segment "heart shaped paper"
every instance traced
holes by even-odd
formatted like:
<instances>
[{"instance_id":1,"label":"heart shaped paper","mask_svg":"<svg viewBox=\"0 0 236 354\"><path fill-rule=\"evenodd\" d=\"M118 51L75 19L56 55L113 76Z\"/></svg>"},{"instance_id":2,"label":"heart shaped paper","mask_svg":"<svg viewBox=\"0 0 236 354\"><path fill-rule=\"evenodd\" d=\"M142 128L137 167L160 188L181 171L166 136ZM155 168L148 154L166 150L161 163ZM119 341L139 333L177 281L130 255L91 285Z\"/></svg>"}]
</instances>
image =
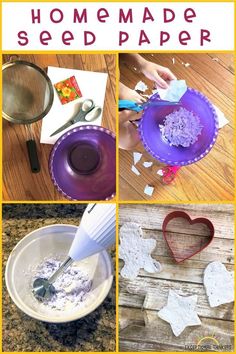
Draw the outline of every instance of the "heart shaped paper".
<instances>
[{"instance_id":1,"label":"heart shaped paper","mask_svg":"<svg viewBox=\"0 0 236 354\"><path fill-rule=\"evenodd\" d=\"M234 301L234 273L227 270L225 266L220 262L217 261L209 263L204 272L204 284L208 298L209 303L211 307L216 307L223 304L229 303Z\"/></svg>"},{"instance_id":2,"label":"heart shaped paper","mask_svg":"<svg viewBox=\"0 0 236 354\"><path fill-rule=\"evenodd\" d=\"M162 228L163 234L169 248L174 258L177 263L183 262L183 261L192 257L203 250L210 244L213 239L214 235L214 227L210 220L206 218L202 217L196 218L192 220L190 216L186 213L181 211L174 211L166 216L163 223Z\"/></svg>"}]
</instances>

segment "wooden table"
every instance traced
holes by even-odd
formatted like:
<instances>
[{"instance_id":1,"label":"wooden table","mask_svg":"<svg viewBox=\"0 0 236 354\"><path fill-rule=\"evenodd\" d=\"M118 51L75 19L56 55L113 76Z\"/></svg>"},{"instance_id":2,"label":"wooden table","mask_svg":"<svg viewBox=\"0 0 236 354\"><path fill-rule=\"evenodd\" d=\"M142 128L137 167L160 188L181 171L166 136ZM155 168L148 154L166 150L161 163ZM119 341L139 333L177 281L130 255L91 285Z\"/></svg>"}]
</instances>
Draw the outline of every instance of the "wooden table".
<instances>
[{"instance_id":1,"label":"wooden table","mask_svg":"<svg viewBox=\"0 0 236 354\"><path fill-rule=\"evenodd\" d=\"M26 146L26 131L24 126L11 124L4 120L3 123L3 200L7 201L20 200L62 200L66 199L62 195L58 193L53 184L49 175L48 166L49 155L52 148L52 145L39 144L41 122L34 123L33 126L39 153L39 158L41 165L41 172L36 174L31 173L28 161ZM53 66L92 71L107 72L109 76L107 83L102 125L115 132L115 87L116 79L115 75L116 59L116 55L67 55L38 55L20 55L21 59L29 61L45 69L49 66ZM9 56L4 54L3 61L5 62L9 60Z\"/></svg>"},{"instance_id":2,"label":"wooden table","mask_svg":"<svg viewBox=\"0 0 236 354\"><path fill-rule=\"evenodd\" d=\"M195 345L205 336L214 336L221 345L231 345L231 349L226 349L233 352L234 334L234 326L233 303L223 305L213 308L209 306L203 283L203 272L208 263L218 260L222 262L229 271L234 269L234 209L232 205L225 204L221 205L140 205L120 205L119 220L120 227L126 222L137 222L142 228L145 238L151 238L156 240L156 247L151 256L162 264L163 270L159 273L151 274L141 270L138 277L133 281L126 280L120 276L119 281L119 321L120 325L119 338L119 351L154 351L189 351L185 346L190 345ZM166 215L175 210L184 210L193 218L197 216L205 216L211 220L215 228L215 236L212 242L205 250L180 264L176 264L171 255L163 238L161 226ZM198 294L197 312L202 322L202 326L187 327L179 337L174 337L169 324L158 317L157 312L166 305L170 288L183 295ZM183 230L179 227L176 231L181 239ZM202 345L212 344L211 340L204 339ZM124 262L120 261L120 270Z\"/></svg>"},{"instance_id":3,"label":"wooden table","mask_svg":"<svg viewBox=\"0 0 236 354\"><path fill-rule=\"evenodd\" d=\"M130 170L133 163L133 151L129 151L119 150L119 159L120 163L119 178L119 192L120 200L157 200L161 201L216 200L234 200L234 128L234 58L233 54L206 54L196 53L194 54L142 54L146 59L170 68L178 79L185 79L189 87L195 88L207 96L211 102L217 106L225 115L229 121L229 124L221 129L215 145L210 153L202 160L195 164L184 167L179 171L176 181L170 185L163 185L160 175L155 174L161 165L148 154L140 143L134 150L144 154L141 161L137 166L141 173L138 177ZM138 81L142 80L152 89L153 84L142 75L124 63L120 63L120 78L121 82L133 89ZM144 194L144 187L148 184L155 187L152 198ZM155 165L147 169L142 166L143 161L153 161ZM182 63L190 63L190 67L185 67ZM174 56L175 64L171 61ZM151 93L150 89L147 93Z\"/></svg>"}]
</instances>

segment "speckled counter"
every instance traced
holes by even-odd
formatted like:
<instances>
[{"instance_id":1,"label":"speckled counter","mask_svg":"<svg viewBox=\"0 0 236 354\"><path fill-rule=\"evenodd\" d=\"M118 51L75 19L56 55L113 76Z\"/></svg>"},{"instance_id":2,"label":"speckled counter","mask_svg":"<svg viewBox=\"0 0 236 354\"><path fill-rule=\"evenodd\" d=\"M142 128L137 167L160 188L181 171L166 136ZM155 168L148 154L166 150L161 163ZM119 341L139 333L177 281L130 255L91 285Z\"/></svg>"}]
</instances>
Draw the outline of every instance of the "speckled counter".
<instances>
[{"instance_id":1,"label":"speckled counter","mask_svg":"<svg viewBox=\"0 0 236 354\"><path fill-rule=\"evenodd\" d=\"M73 322L60 324L53 324L41 322L33 319L26 315L14 305L6 289L4 275L6 263L9 255L14 246L28 233L40 227L57 223L61 223L78 225L85 205L71 204L54 204L48 205L30 204L3 205L3 234L2 238L3 248L3 317L2 321L3 325L3 351L11 352L15 351L20 352L32 351L33 352L57 352L84 351L88 352L99 351L115 351L115 280L109 294L101 306L91 314L82 319ZM115 265L115 248L111 253Z\"/></svg>"}]
</instances>

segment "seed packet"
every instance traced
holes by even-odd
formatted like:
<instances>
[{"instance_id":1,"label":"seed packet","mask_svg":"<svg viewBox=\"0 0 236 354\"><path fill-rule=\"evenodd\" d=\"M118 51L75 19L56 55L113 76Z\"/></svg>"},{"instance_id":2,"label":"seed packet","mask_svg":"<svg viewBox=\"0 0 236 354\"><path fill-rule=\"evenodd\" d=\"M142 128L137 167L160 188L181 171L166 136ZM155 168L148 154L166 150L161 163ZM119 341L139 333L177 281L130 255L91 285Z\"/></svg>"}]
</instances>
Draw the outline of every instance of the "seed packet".
<instances>
[{"instance_id":1,"label":"seed packet","mask_svg":"<svg viewBox=\"0 0 236 354\"><path fill-rule=\"evenodd\" d=\"M63 104L63 105L72 101L83 96L77 82L75 76L72 76L72 77L54 84L54 86L56 90L61 103Z\"/></svg>"}]
</instances>

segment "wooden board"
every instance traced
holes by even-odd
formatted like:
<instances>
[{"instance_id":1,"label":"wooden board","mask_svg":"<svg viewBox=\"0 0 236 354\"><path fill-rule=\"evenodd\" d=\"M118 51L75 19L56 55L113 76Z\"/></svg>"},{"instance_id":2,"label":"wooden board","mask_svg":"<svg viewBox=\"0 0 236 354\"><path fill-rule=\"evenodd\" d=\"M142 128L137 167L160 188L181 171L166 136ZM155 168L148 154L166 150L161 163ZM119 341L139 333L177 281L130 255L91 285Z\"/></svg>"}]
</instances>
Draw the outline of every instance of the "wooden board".
<instances>
[{"instance_id":1,"label":"wooden board","mask_svg":"<svg viewBox=\"0 0 236 354\"><path fill-rule=\"evenodd\" d=\"M48 163L50 152L53 146L39 143L41 122L34 123L33 128L38 150L39 158L41 165L41 169L40 173L36 174L31 173L28 161L25 142L27 135L25 126L11 124L4 120L3 123L3 200L7 201L18 200L64 200L65 198L57 192L51 180L48 170ZM104 107L102 125L114 132L116 131L115 117L116 113L115 94L115 84L116 80L115 75L116 59L116 55L101 55L97 54L91 55L59 55L49 54L38 55L21 55L21 59L29 61L45 69L49 66L53 66L76 69L103 72L108 72L108 77ZM9 61L9 55L3 55L3 62Z\"/></svg>"},{"instance_id":2,"label":"wooden board","mask_svg":"<svg viewBox=\"0 0 236 354\"><path fill-rule=\"evenodd\" d=\"M209 263L217 260L223 262L229 271L234 270L234 206L229 204L217 205L159 205L121 204L119 210L119 224L120 228L125 222L137 222L142 228L144 238L152 238L156 240L156 246L152 254L153 258L160 262L163 268L162 272L150 274L141 269L138 277L132 281L119 277L119 322L120 326L119 339L119 345L120 351L188 351L188 345L196 345L201 338L214 335L219 344L230 346L226 351L233 351L234 333L234 304L232 303L213 308L209 306L203 283L203 276L204 270ZM215 235L211 244L204 250L190 259L180 264L176 264L171 255L162 234L162 224L165 216L175 210L186 211L193 219L200 216L209 218L215 227ZM185 295L198 294L197 311L202 322L201 326L186 328L179 337L174 337L169 324L159 318L157 312L166 304L170 288L180 294ZM176 223L175 230L180 239L187 230L182 228L180 223ZM199 233L195 230L195 237L202 237L202 229ZM119 265L120 269L124 266L120 259ZM218 351L225 351L222 347Z\"/></svg>"},{"instance_id":3,"label":"wooden board","mask_svg":"<svg viewBox=\"0 0 236 354\"><path fill-rule=\"evenodd\" d=\"M190 54L175 54L142 54L146 59L170 68L178 79L185 79L189 87L195 88L208 97L210 101L218 107L225 115L229 121L229 124L221 129L218 136L217 141L211 152L203 159L195 164L184 167L179 171L176 181L170 185L163 185L161 178L157 173L162 165L148 154L144 149L141 143L134 150L144 154L140 162L136 166L142 175L137 176L130 170L133 163L133 151L129 151L119 150L119 159L120 163L119 178L119 190L121 200L151 200L168 201L219 200L234 200L234 194L234 88L234 58L233 54L204 54L200 53ZM153 88L153 83L125 63L120 61L120 81L131 88L134 88L137 82L141 80L145 82L149 88ZM144 194L144 187L148 184L154 186L155 188L152 198ZM147 169L142 166L143 161L153 161L153 166ZM182 63L191 63L187 69ZM171 61L174 56L175 64ZM150 94L151 90L146 92Z\"/></svg>"}]
</instances>

